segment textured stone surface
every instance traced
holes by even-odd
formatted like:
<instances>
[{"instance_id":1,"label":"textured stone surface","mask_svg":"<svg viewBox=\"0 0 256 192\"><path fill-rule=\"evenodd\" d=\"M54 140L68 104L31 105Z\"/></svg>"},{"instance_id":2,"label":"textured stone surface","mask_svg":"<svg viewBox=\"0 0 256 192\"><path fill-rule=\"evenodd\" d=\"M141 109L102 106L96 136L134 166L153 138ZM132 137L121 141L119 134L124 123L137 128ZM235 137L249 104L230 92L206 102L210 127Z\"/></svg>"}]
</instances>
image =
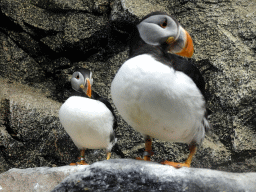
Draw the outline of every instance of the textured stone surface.
<instances>
[{"instance_id":1,"label":"textured stone surface","mask_svg":"<svg viewBox=\"0 0 256 192\"><path fill-rule=\"evenodd\" d=\"M116 160L103 161L97 162L91 165L52 167L54 168L42 167L23 169L14 168L4 173L0 174L0 190L7 191L40 191L45 192L52 191L56 192L71 191L141 191L187 191L191 192L195 191L244 191L251 192L255 191L256 185L256 173L231 173L206 169L194 168L187 168L175 169L175 168L151 162L147 162L127 159L114 159Z\"/></svg>"},{"instance_id":2,"label":"textured stone surface","mask_svg":"<svg viewBox=\"0 0 256 192\"><path fill-rule=\"evenodd\" d=\"M62 181L52 192L73 191L79 191L83 190L90 191L178 191L187 191L191 192L202 191L255 191L256 185L256 173L242 173L238 174L204 169L186 168L176 169L172 167L161 165L151 162L147 162L135 160L113 160L95 163L78 172L72 174Z\"/></svg>"},{"instance_id":3,"label":"textured stone surface","mask_svg":"<svg viewBox=\"0 0 256 192\"><path fill-rule=\"evenodd\" d=\"M42 167L22 169L13 168L8 171L4 173L0 174L0 190L5 192L10 191L18 191L35 192L33 191L40 192L47 192L53 190L55 187L57 185L66 177L71 174L80 170L84 170L84 166L65 166L61 167L52 167L54 168L46 167Z\"/></svg>"},{"instance_id":4,"label":"textured stone surface","mask_svg":"<svg viewBox=\"0 0 256 192\"><path fill-rule=\"evenodd\" d=\"M43 166L61 166L76 160L79 152L61 126L57 114L61 103L69 96L71 88L69 78L76 66L90 68L94 73L94 90L103 96L111 98L109 89L113 78L120 65L128 58L128 51L127 42L132 26L141 18L152 11L165 11L175 16L178 20L191 35L194 41L195 51L193 58L204 77L206 82L206 93L208 100L207 104L212 113L209 118L213 128L199 149L192 163L192 167L215 169L236 172L249 172L256 171L256 99L255 95L256 79L256 45L255 41L256 33L256 17L254 13L256 2L247 0L243 1L238 0L232 1L167 1L145 0L135 1L117 0L111 1L99 0L95 1L61 0L49 0L45 1L37 0L0 0L0 82L0 173L12 168L21 168ZM142 155L144 148L142 136L130 127L118 116L118 127L116 132L119 146L128 158L134 158ZM186 145L159 141L155 139L153 143L153 149L155 153L151 160L159 162L163 160L183 161L187 158L188 150ZM86 161L90 163L105 159L105 153L101 150L87 150ZM118 154L113 153L112 158L119 158Z\"/></svg>"},{"instance_id":5,"label":"textured stone surface","mask_svg":"<svg viewBox=\"0 0 256 192\"><path fill-rule=\"evenodd\" d=\"M0 92L1 114L2 120L0 136L1 140L0 146L1 150L1 156L4 160L0 165L1 172L13 167L25 168L29 167L50 166L55 166L60 163L63 165L68 164L71 157L63 154L67 151L72 151L75 155L77 150L72 147L72 142L69 141L69 137L61 127L58 117L58 111L61 105L61 104L48 98L37 89L14 82L12 83L0 78L0 86L1 94ZM67 145L63 145L64 142Z\"/></svg>"}]
</instances>

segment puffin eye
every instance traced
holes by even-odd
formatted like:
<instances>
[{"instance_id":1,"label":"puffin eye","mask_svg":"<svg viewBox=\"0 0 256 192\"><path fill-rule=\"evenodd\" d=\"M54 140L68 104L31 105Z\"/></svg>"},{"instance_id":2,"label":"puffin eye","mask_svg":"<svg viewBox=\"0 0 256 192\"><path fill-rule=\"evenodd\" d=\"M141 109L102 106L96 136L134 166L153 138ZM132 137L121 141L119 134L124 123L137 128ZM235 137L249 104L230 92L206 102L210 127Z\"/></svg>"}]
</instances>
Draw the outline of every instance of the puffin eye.
<instances>
[{"instance_id":1,"label":"puffin eye","mask_svg":"<svg viewBox=\"0 0 256 192\"><path fill-rule=\"evenodd\" d=\"M78 76L77 74L76 79L79 79L79 75Z\"/></svg>"},{"instance_id":2,"label":"puffin eye","mask_svg":"<svg viewBox=\"0 0 256 192\"><path fill-rule=\"evenodd\" d=\"M166 28L167 26L167 19L165 19L165 21L159 25L163 28Z\"/></svg>"}]
</instances>

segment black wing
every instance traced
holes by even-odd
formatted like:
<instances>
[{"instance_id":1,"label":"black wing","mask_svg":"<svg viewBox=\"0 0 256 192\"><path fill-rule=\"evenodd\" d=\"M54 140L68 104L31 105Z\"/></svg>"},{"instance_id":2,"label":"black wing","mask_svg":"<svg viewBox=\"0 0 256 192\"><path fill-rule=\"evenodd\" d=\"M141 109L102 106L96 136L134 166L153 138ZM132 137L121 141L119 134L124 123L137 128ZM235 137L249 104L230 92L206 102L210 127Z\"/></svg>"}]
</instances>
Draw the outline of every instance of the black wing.
<instances>
[{"instance_id":1,"label":"black wing","mask_svg":"<svg viewBox=\"0 0 256 192\"><path fill-rule=\"evenodd\" d=\"M113 127L114 131L117 127L117 119L113 109L111 105L107 99L100 96L96 93L97 92L92 91L92 99L98 100L99 101L105 104L106 106L111 112L114 118Z\"/></svg>"},{"instance_id":2,"label":"black wing","mask_svg":"<svg viewBox=\"0 0 256 192\"><path fill-rule=\"evenodd\" d=\"M92 92L92 98L101 102L105 104L107 108L111 111L114 118L113 127L114 132L116 132L115 131L117 127L117 119L113 109L111 105L108 100L100 96L95 92ZM125 156L123 152L121 150L117 143L113 146L112 151L114 152L118 155L122 157L120 158L125 158ZM110 135L110 141L112 141L112 143L115 138L115 134L113 132L113 134Z\"/></svg>"},{"instance_id":3,"label":"black wing","mask_svg":"<svg viewBox=\"0 0 256 192\"><path fill-rule=\"evenodd\" d=\"M190 77L194 82L197 86L205 98L205 83L204 79L199 70L194 64L192 59L183 58L183 57L176 55L172 54L168 54L167 56L170 61L171 61L172 65L175 70L180 71L184 73Z\"/></svg>"}]
</instances>

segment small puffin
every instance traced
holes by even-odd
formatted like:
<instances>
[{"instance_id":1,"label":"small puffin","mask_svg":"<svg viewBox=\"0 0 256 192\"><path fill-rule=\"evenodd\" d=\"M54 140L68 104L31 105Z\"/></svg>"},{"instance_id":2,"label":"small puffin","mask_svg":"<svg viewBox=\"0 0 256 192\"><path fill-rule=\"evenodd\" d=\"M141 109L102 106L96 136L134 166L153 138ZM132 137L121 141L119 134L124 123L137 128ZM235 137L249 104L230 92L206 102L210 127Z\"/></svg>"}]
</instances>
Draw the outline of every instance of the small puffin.
<instances>
[{"instance_id":1,"label":"small puffin","mask_svg":"<svg viewBox=\"0 0 256 192\"><path fill-rule=\"evenodd\" d=\"M76 163L72 163L69 165L86 165L84 157L86 148L93 149L106 149L107 153L107 160L111 157L111 149L115 144L117 140L115 137L114 130L117 126L116 118L110 103L105 99L101 97L90 89L93 84L92 72L86 69L82 68L78 68L73 74L71 80L71 84L74 91L71 97L69 97L61 107L59 111L59 115L60 121L64 128L80 151L81 153L81 161Z\"/></svg>"},{"instance_id":2,"label":"small puffin","mask_svg":"<svg viewBox=\"0 0 256 192\"><path fill-rule=\"evenodd\" d=\"M130 50L128 60L121 66L113 80L111 86L111 92L113 101L119 113L128 124L143 135L145 139L145 145L144 160L149 160L152 154L152 138L156 138L165 141L185 143L189 144L190 153L185 163L172 162L166 161L161 163L173 166L177 168L184 167L190 167L193 155L196 153L197 146L201 144L205 136L205 130L209 129L210 125L207 120L205 96L205 83L203 78L196 66L188 58L192 56L194 51L192 39L187 31L179 24L175 18L163 12L153 12L142 19L136 26L130 40Z\"/></svg>"}]
</instances>

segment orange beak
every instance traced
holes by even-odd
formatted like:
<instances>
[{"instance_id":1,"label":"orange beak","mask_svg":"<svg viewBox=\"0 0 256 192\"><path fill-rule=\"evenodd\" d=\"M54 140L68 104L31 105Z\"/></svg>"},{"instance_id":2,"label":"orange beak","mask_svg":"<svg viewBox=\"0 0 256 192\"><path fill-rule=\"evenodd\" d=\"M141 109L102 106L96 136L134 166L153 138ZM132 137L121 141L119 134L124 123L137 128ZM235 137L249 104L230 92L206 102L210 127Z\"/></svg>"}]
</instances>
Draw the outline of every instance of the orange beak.
<instances>
[{"instance_id":1,"label":"orange beak","mask_svg":"<svg viewBox=\"0 0 256 192\"><path fill-rule=\"evenodd\" d=\"M86 79L87 83L87 90L86 95L91 98L91 86L90 81L87 77ZM80 87L80 88L84 90L85 88L85 86L81 84Z\"/></svg>"},{"instance_id":2,"label":"orange beak","mask_svg":"<svg viewBox=\"0 0 256 192\"><path fill-rule=\"evenodd\" d=\"M91 98L91 88L90 81L87 77L86 82L87 80L87 90L86 95Z\"/></svg>"},{"instance_id":3,"label":"orange beak","mask_svg":"<svg viewBox=\"0 0 256 192\"><path fill-rule=\"evenodd\" d=\"M175 54L186 57L190 57L188 58L192 57L193 53L194 53L193 42L191 37L188 32L185 31L186 35L186 39L187 37L186 42L184 48L180 51L182 52L176 53Z\"/></svg>"}]
</instances>

